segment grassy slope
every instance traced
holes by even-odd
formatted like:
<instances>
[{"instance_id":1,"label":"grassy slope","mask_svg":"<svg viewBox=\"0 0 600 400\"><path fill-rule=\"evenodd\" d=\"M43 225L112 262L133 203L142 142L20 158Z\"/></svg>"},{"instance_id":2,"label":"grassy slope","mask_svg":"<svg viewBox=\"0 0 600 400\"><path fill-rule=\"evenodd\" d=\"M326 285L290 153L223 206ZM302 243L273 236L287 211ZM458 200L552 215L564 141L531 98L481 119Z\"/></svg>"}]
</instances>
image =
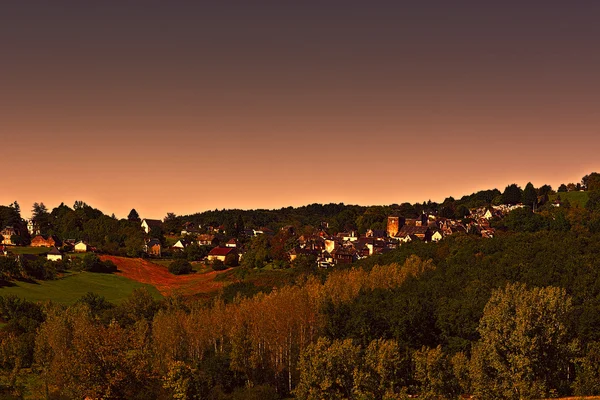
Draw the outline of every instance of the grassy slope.
<instances>
[{"instance_id":1,"label":"grassy slope","mask_svg":"<svg viewBox=\"0 0 600 400\"><path fill-rule=\"evenodd\" d=\"M160 293L153 286L144 284L116 275L85 272L70 274L60 279L52 281L40 281L36 283L15 282L15 286L6 287L0 288L0 295L5 296L11 294L33 301L40 301L51 300L56 303L69 304L73 303L82 296L88 292L94 292L103 296L109 301L115 303L119 303L124 299L129 296L134 289L145 287L152 296L156 298L161 298Z\"/></svg>"},{"instance_id":2,"label":"grassy slope","mask_svg":"<svg viewBox=\"0 0 600 400\"><path fill-rule=\"evenodd\" d=\"M11 253L16 254L33 254L35 255L44 254L48 253L51 249L52 248L44 247L31 247L11 246L7 246L7 248Z\"/></svg>"},{"instance_id":3,"label":"grassy slope","mask_svg":"<svg viewBox=\"0 0 600 400\"><path fill-rule=\"evenodd\" d=\"M568 199L571 204L571 206L584 208L588 200L588 191L574 191L572 192L564 192L549 196L550 201L554 200L560 195L562 201L566 200Z\"/></svg>"}]
</instances>

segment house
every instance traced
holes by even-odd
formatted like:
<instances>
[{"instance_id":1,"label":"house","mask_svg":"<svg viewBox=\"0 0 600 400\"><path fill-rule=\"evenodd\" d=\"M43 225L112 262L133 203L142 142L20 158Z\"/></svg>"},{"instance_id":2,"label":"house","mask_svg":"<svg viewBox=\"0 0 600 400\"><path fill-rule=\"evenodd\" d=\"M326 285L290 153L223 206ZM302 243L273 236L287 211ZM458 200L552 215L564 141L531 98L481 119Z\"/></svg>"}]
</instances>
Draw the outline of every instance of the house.
<instances>
[{"instance_id":1,"label":"house","mask_svg":"<svg viewBox=\"0 0 600 400\"><path fill-rule=\"evenodd\" d=\"M141 226L144 231L148 235L153 228L157 228L162 229L162 221L160 220L147 219L143 219L141 223Z\"/></svg>"},{"instance_id":2,"label":"house","mask_svg":"<svg viewBox=\"0 0 600 400\"><path fill-rule=\"evenodd\" d=\"M261 227L261 228L253 230L254 234L253 236L261 235L263 234L270 235L274 235L274 231L266 227Z\"/></svg>"},{"instance_id":3,"label":"house","mask_svg":"<svg viewBox=\"0 0 600 400\"><path fill-rule=\"evenodd\" d=\"M63 256L61 252L54 246L48 254L47 252L47 260L52 261L61 261L63 260Z\"/></svg>"},{"instance_id":4,"label":"house","mask_svg":"<svg viewBox=\"0 0 600 400\"><path fill-rule=\"evenodd\" d=\"M0 233L2 236L2 244L5 245L14 245L13 241L12 240L12 236L16 235L16 231L13 227L7 226Z\"/></svg>"},{"instance_id":5,"label":"house","mask_svg":"<svg viewBox=\"0 0 600 400\"><path fill-rule=\"evenodd\" d=\"M442 235L441 231L437 230L431 235L431 241L436 242L437 242L443 239L443 235Z\"/></svg>"},{"instance_id":6,"label":"house","mask_svg":"<svg viewBox=\"0 0 600 400\"><path fill-rule=\"evenodd\" d=\"M185 224L184 222L183 228L181 232L181 236L191 235L198 234L199 232L198 228L194 223L190 222L186 222Z\"/></svg>"},{"instance_id":7,"label":"house","mask_svg":"<svg viewBox=\"0 0 600 400\"><path fill-rule=\"evenodd\" d=\"M368 229L365 236L371 238L383 239L387 237L387 234L385 230L376 230Z\"/></svg>"},{"instance_id":8,"label":"house","mask_svg":"<svg viewBox=\"0 0 600 400\"><path fill-rule=\"evenodd\" d=\"M358 255L355 249L349 248L339 247L334 250L331 255L335 264L349 264L358 259Z\"/></svg>"},{"instance_id":9,"label":"house","mask_svg":"<svg viewBox=\"0 0 600 400\"><path fill-rule=\"evenodd\" d=\"M321 268L329 268L333 263L333 258L329 252L325 251L323 251L317 259L317 265Z\"/></svg>"},{"instance_id":10,"label":"house","mask_svg":"<svg viewBox=\"0 0 600 400\"><path fill-rule=\"evenodd\" d=\"M231 247L236 248L240 245L239 244L235 238L231 238L225 245L227 247Z\"/></svg>"},{"instance_id":11,"label":"house","mask_svg":"<svg viewBox=\"0 0 600 400\"><path fill-rule=\"evenodd\" d=\"M186 248L192 244L191 240L187 239L188 238L183 238L176 242L172 247L177 250L182 250Z\"/></svg>"},{"instance_id":12,"label":"house","mask_svg":"<svg viewBox=\"0 0 600 400\"><path fill-rule=\"evenodd\" d=\"M290 261L294 261L297 257L302 255L311 256L309 255L318 256L319 252L315 250L308 249L297 247L288 252L289 257Z\"/></svg>"},{"instance_id":13,"label":"house","mask_svg":"<svg viewBox=\"0 0 600 400\"><path fill-rule=\"evenodd\" d=\"M359 237L355 231L351 231L353 232L341 232L337 234L337 237L342 239L344 241L353 241L351 242L358 240Z\"/></svg>"},{"instance_id":14,"label":"house","mask_svg":"<svg viewBox=\"0 0 600 400\"><path fill-rule=\"evenodd\" d=\"M251 237L255 236L254 232L256 232L252 229L244 229L242 232L243 235L247 237Z\"/></svg>"},{"instance_id":15,"label":"house","mask_svg":"<svg viewBox=\"0 0 600 400\"><path fill-rule=\"evenodd\" d=\"M38 235L31 239L31 243L30 246L35 247L58 247L62 245L61 241L55 236L54 235L48 236Z\"/></svg>"},{"instance_id":16,"label":"house","mask_svg":"<svg viewBox=\"0 0 600 400\"><path fill-rule=\"evenodd\" d=\"M402 243L408 243L413 241L414 240L419 240L417 237L411 234L406 234L402 236L401 237L399 233L396 237L397 240Z\"/></svg>"},{"instance_id":17,"label":"house","mask_svg":"<svg viewBox=\"0 0 600 400\"><path fill-rule=\"evenodd\" d=\"M82 241L78 241L74 246L74 251L78 253L83 253L88 252L88 250L89 246L84 242Z\"/></svg>"},{"instance_id":18,"label":"house","mask_svg":"<svg viewBox=\"0 0 600 400\"><path fill-rule=\"evenodd\" d=\"M224 225L220 225L218 226L208 226L208 231L212 232L213 233L224 233L225 231L225 227Z\"/></svg>"},{"instance_id":19,"label":"house","mask_svg":"<svg viewBox=\"0 0 600 400\"><path fill-rule=\"evenodd\" d=\"M225 262L227 256L232 255L238 256L237 255L237 251L235 248L231 247L215 247L209 252L208 256L208 260L210 261L219 260L223 262Z\"/></svg>"},{"instance_id":20,"label":"house","mask_svg":"<svg viewBox=\"0 0 600 400\"><path fill-rule=\"evenodd\" d=\"M27 228L30 235L31 236L38 235L40 234L40 230L38 225L32 220L28 220L27 224Z\"/></svg>"},{"instance_id":21,"label":"house","mask_svg":"<svg viewBox=\"0 0 600 400\"><path fill-rule=\"evenodd\" d=\"M213 246L217 244L218 242L215 235L209 234L200 234L197 239L198 240L198 244L202 246Z\"/></svg>"},{"instance_id":22,"label":"house","mask_svg":"<svg viewBox=\"0 0 600 400\"><path fill-rule=\"evenodd\" d=\"M325 251L329 252L327 253L332 253L334 249L340 246L339 240L335 239L325 239Z\"/></svg>"},{"instance_id":23,"label":"house","mask_svg":"<svg viewBox=\"0 0 600 400\"><path fill-rule=\"evenodd\" d=\"M427 242L431 240L431 231L428 226L419 226L405 225L398 231L397 237L402 238L406 238L407 235L413 235L417 237L421 240L423 240Z\"/></svg>"},{"instance_id":24,"label":"house","mask_svg":"<svg viewBox=\"0 0 600 400\"><path fill-rule=\"evenodd\" d=\"M145 245L144 246L144 252L150 256L161 257L162 255L162 247L160 241L157 239L150 239L152 240L147 241Z\"/></svg>"}]
</instances>

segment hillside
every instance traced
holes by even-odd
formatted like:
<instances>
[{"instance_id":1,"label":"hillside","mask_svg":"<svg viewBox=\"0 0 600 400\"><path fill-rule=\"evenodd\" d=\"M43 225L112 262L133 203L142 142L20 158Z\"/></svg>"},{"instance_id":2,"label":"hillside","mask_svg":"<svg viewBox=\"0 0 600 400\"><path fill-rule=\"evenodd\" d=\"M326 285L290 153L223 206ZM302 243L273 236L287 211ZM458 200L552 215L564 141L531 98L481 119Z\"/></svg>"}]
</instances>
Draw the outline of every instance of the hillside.
<instances>
[{"instance_id":1,"label":"hillside","mask_svg":"<svg viewBox=\"0 0 600 400\"><path fill-rule=\"evenodd\" d=\"M223 287L223 283L215 281L216 276L226 271L198 273L177 276L170 273L165 266L150 262L150 261L138 258L129 258L113 256L101 256L102 261L109 260L116 264L118 268L117 275L144 284L151 285L163 295L168 295L176 293L187 295L207 293L215 291Z\"/></svg>"},{"instance_id":2,"label":"hillside","mask_svg":"<svg viewBox=\"0 0 600 400\"><path fill-rule=\"evenodd\" d=\"M163 297L155 287L116 275L85 272L68 274L60 279L45 281L37 281L33 283L18 281L14 282L13 285L0 288L0 296L14 295L32 301L50 301L62 304L72 304L88 292L93 292L101 295L111 302L117 304L126 298L136 289L144 287L156 299Z\"/></svg>"},{"instance_id":3,"label":"hillside","mask_svg":"<svg viewBox=\"0 0 600 400\"><path fill-rule=\"evenodd\" d=\"M555 201L559 196L562 201L568 200L572 207L577 207L584 208L588 200L589 192L585 191L573 191L571 192L563 192L555 194L549 195L550 201Z\"/></svg>"}]
</instances>

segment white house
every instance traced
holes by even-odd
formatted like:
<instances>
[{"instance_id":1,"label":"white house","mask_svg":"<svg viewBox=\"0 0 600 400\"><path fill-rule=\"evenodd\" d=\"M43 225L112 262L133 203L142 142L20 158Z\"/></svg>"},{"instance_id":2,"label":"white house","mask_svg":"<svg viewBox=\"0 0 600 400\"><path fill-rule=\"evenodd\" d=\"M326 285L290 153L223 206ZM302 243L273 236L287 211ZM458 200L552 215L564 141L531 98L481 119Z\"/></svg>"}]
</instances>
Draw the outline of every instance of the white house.
<instances>
[{"instance_id":1,"label":"white house","mask_svg":"<svg viewBox=\"0 0 600 400\"><path fill-rule=\"evenodd\" d=\"M188 247L191 243L191 242L189 239L185 238L183 239L181 239L175 243L172 247L175 249L182 250Z\"/></svg>"},{"instance_id":2,"label":"white house","mask_svg":"<svg viewBox=\"0 0 600 400\"><path fill-rule=\"evenodd\" d=\"M88 245L82 241L80 241L75 244L74 249L75 252L84 253L88 251Z\"/></svg>"},{"instance_id":3,"label":"white house","mask_svg":"<svg viewBox=\"0 0 600 400\"><path fill-rule=\"evenodd\" d=\"M158 220L147 219L143 219L141 223L141 226L143 230L144 230L146 234L149 234L152 227L162 227L162 221Z\"/></svg>"},{"instance_id":4,"label":"white house","mask_svg":"<svg viewBox=\"0 0 600 400\"><path fill-rule=\"evenodd\" d=\"M52 261L62 261L63 257L62 253L55 247L54 246L48 254L47 252L47 260Z\"/></svg>"},{"instance_id":5,"label":"white house","mask_svg":"<svg viewBox=\"0 0 600 400\"><path fill-rule=\"evenodd\" d=\"M431 237L431 241L436 242L437 242L443 239L443 236L441 232L439 231L435 231L432 235Z\"/></svg>"}]
</instances>

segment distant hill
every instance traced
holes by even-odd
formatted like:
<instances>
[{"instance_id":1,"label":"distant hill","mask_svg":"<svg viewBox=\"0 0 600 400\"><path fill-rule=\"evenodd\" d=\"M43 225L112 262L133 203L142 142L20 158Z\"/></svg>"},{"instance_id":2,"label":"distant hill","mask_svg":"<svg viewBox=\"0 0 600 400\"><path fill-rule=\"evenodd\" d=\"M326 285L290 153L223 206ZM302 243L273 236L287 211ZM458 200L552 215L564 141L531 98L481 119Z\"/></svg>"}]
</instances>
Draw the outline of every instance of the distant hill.
<instances>
[{"instance_id":1,"label":"distant hill","mask_svg":"<svg viewBox=\"0 0 600 400\"><path fill-rule=\"evenodd\" d=\"M584 191L573 191L571 192L563 192L555 194L549 196L550 201L555 201L553 200L557 199L559 195L562 201L568 200L573 207L577 207L584 208L588 200L588 193L590 192Z\"/></svg>"}]
</instances>

